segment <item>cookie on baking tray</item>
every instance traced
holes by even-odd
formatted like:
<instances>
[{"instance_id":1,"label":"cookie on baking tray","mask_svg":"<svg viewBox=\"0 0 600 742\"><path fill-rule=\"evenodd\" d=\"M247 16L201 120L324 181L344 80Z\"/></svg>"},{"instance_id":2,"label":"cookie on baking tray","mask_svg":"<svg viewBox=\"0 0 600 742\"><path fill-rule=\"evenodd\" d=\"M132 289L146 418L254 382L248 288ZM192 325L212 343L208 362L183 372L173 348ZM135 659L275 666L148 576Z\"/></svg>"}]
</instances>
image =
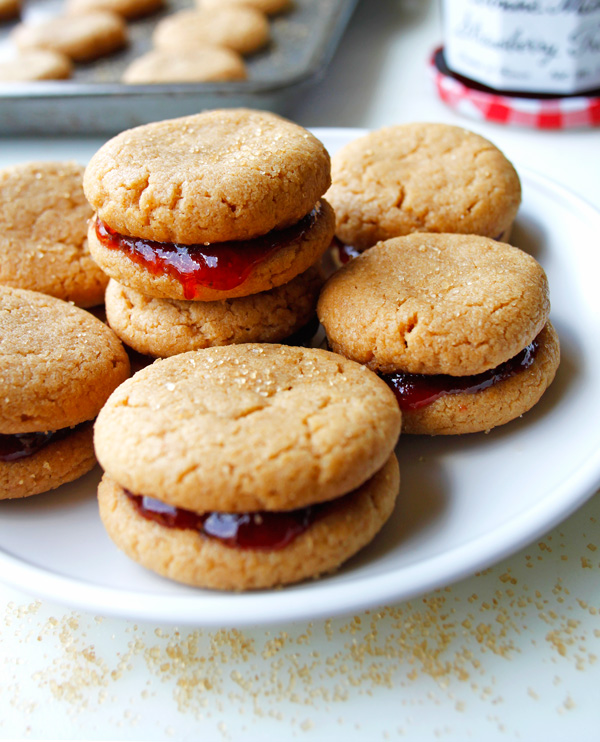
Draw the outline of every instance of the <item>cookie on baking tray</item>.
<instances>
[{"instance_id":1,"label":"cookie on baking tray","mask_svg":"<svg viewBox=\"0 0 600 742\"><path fill-rule=\"evenodd\" d=\"M84 196L82 185L84 168L76 162L52 162L23 163L0 169L0 284L42 292L84 307L102 304L108 278L90 256L87 237L88 222L93 213Z\"/></svg>"},{"instance_id":2,"label":"cookie on baking tray","mask_svg":"<svg viewBox=\"0 0 600 742\"><path fill-rule=\"evenodd\" d=\"M100 514L109 534L122 550L146 567L174 580L205 587L237 590L269 587L300 580L334 569L372 539L390 515L399 487L399 471L393 452L401 424L400 411L388 386L365 367L326 351L266 344L243 344L193 351L155 362L122 385L110 398L97 419L94 445L105 474L99 489Z\"/></svg>"},{"instance_id":3,"label":"cookie on baking tray","mask_svg":"<svg viewBox=\"0 0 600 742\"><path fill-rule=\"evenodd\" d=\"M286 283L318 261L330 244L336 221L331 207L321 197L330 184L329 157L321 142L303 128L274 114L244 109L225 109L154 123L123 132L105 144L94 156L85 171L84 190L96 214L89 231L90 250L97 263L114 279L150 297L210 301L256 294Z\"/></svg>"},{"instance_id":4,"label":"cookie on baking tray","mask_svg":"<svg viewBox=\"0 0 600 742\"><path fill-rule=\"evenodd\" d=\"M239 6L220 6L216 8L199 10L187 9L172 13L158 23L152 37L154 48L165 51L182 51L193 50L206 43L227 47L243 55L251 54L264 47L270 39L270 27L266 16L251 7L241 5Z\"/></svg>"},{"instance_id":5,"label":"cookie on baking tray","mask_svg":"<svg viewBox=\"0 0 600 742\"><path fill-rule=\"evenodd\" d=\"M126 19L136 19L154 13L164 6L164 0L67 0L65 7L68 13L85 13L95 11L107 11L118 15Z\"/></svg>"},{"instance_id":6,"label":"cookie on baking tray","mask_svg":"<svg viewBox=\"0 0 600 742\"><path fill-rule=\"evenodd\" d=\"M514 168L501 151L483 137L459 127L436 123L412 123L386 127L369 133L352 141L332 157L332 186L326 195L334 207L337 221L336 236L342 244L360 252L383 240L416 232L429 232L475 234L506 241L521 201L520 181ZM343 247L341 257L345 263Z\"/></svg>"},{"instance_id":7,"label":"cookie on baking tray","mask_svg":"<svg viewBox=\"0 0 600 742\"><path fill-rule=\"evenodd\" d=\"M319 298L318 313L332 350L363 364L382 375L395 390L403 413L404 433L455 434L487 430L512 420L532 408L552 381L559 362L559 342L548 320L550 308L546 275L536 260L517 248L481 236L420 233L383 241L349 263L329 279Z\"/></svg>"},{"instance_id":8,"label":"cookie on baking tray","mask_svg":"<svg viewBox=\"0 0 600 742\"><path fill-rule=\"evenodd\" d=\"M0 62L0 82L23 82L41 80L69 79L72 73L72 64L69 58L58 52L40 49L35 49L30 51L21 53L17 56Z\"/></svg>"},{"instance_id":9,"label":"cookie on baking tray","mask_svg":"<svg viewBox=\"0 0 600 742\"><path fill-rule=\"evenodd\" d=\"M30 291L0 286L0 466L0 499L25 497L55 488L84 474L94 466L92 422L109 395L129 374L129 361L121 343L108 327L85 311L53 297Z\"/></svg>"},{"instance_id":10,"label":"cookie on baking tray","mask_svg":"<svg viewBox=\"0 0 600 742\"><path fill-rule=\"evenodd\" d=\"M218 8L228 6L236 7L241 6L251 7L259 11L268 15L275 15L289 10L292 6L292 0L196 0L196 5L200 8L204 9L213 8Z\"/></svg>"},{"instance_id":11,"label":"cookie on baking tray","mask_svg":"<svg viewBox=\"0 0 600 742\"><path fill-rule=\"evenodd\" d=\"M124 47L128 40L127 27L121 16L107 11L91 11L86 13L55 16L36 23L22 23L13 30L12 39L20 51L28 51L34 49L49 49L63 54L76 62L87 62L112 53Z\"/></svg>"},{"instance_id":12,"label":"cookie on baking tray","mask_svg":"<svg viewBox=\"0 0 600 742\"><path fill-rule=\"evenodd\" d=\"M196 49L183 52L152 50L132 61L124 71L122 81L128 84L155 84L167 82L208 82L242 80L247 79L248 74L244 59L233 50L216 46L206 45Z\"/></svg>"},{"instance_id":13,"label":"cookie on baking tray","mask_svg":"<svg viewBox=\"0 0 600 742\"><path fill-rule=\"evenodd\" d=\"M315 265L287 283L272 290L240 298L209 302L199 302L152 298L111 280L106 292L106 310L109 324L123 342L140 353L156 357L165 357L184 352L213 346L252 342L281 342L300 330L314 318L319 291L323 283L323 275Z\"/></svg>"}]
</instances>

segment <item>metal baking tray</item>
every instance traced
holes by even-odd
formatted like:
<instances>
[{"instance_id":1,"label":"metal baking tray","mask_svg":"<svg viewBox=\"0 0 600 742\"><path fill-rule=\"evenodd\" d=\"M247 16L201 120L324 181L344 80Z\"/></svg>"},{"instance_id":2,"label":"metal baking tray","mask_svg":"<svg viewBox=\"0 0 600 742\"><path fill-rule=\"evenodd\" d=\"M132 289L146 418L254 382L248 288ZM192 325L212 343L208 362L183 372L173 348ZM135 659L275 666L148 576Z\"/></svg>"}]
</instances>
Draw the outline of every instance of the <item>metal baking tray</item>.
<instances>
[{"instance_id":1,"label":"metal baking tray","mask_svg":"<svg viewBox=\"0 0 600 742\"><path fill-rule=\"evenodd\" d=\"M285 113L291 101L306 88L320 79L333 55L358 0L294 0L293 8L288 13L270 18L272 41L265 50L246 58L250 78L242 82L188 84L126 85L120 82L122 72L131 61L151 48L151 34L157 22L167 14L192 6L193 0L167 0L166 10L148 18L129 22L130 44L122 52L86 65L77 65L71 80L0 85L0 135L111 134L147 122L195 113L210 108L244 106ZM61 0L28 0L23 17L29 21L61 12ZM9 33L15 24L4 24L0 33L0 55L5 57L13 51Z\"/></svg>"}]
</instances>

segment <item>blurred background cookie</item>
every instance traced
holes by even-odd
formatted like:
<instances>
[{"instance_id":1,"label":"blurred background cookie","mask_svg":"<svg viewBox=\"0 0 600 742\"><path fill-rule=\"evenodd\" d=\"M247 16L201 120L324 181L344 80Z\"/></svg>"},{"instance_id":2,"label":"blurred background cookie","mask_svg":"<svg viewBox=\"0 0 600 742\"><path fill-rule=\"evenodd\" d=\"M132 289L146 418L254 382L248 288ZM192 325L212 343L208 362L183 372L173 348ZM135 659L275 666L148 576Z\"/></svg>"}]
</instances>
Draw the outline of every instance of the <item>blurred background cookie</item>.
<instances>
[{"instance_id":1,"label":"blurred background cookie","mask_svg":"<svg viewBox=\"0 0 600 742\"><path fill-rule=\"evenodd\" d=\"M62 53L46 49L33 49L21 53L13 58L0 62L0 82L22 82L40 80L67 79L71 76L73 66L69 58Z\"/></svg>"},{"instance_id":2,"label":"blurred background cookie","mask_svg":"<svg viewBox=\"0 0 600 742\"><path fill-rule=\"evenodd\" d=\"M154 13L164 6L164 0L67 0L65 8L68 13L86 13L96 11L107 11L119 15L126 19L136 19Z\"/></svg>"},{"instance_id":3,"label":"blurred background cookie","mask_svg":"<svg viewBox=\"0 0 600 742\"><path fill-rule=\"evenodd\" d=\"M181 52L196 49L199 45L210 44L225 46L243 55L251 54L265 46L270 38L270 27L266 16L253 8L240 5L231 7L227 6L202 10L183 10L168 16L157 25L152 38L155 47L160 50Z\"/></svg>"},{"instance_id":4,"label":"blurred background cookie","mask_svg":"<svg viewBox=\"0 0 600 742\"><path fill-rule=\"evenodd\" d=\"M127 42L128 37L126 25L121 16L105 11L96 11L78 14L56 16L37 23L22 23L13 30L12 39L15 45L22 51L34 49L47 49L60 52L76 62L87 62L112 53L122 48Z\"/></svg>"},{"instance_id":5,"label":"blurred background cookie","mask_svg":"<svg viewBox=\"0 0 600 742\"><path fill-rule=\"evenodd\" d=\"M217 46L203 45L196 49L183 52L152 50L136 59L128 66L123 75L123 82L130 84L147 84L171 82L210 82L247 79L248 73L243 58L233 50Z\"/></svg>"}]
</instances>

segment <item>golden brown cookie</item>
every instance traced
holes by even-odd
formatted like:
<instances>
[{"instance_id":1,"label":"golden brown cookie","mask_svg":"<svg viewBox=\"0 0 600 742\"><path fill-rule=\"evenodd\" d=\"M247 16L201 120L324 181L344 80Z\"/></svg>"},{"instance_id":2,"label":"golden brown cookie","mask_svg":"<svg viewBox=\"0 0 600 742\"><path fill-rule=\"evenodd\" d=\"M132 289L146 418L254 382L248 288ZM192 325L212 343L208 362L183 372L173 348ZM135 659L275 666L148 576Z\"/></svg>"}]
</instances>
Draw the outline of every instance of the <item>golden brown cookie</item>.
<instances>
[{"instance_id":1,"label":"golden brown cookie","mask_svg":"<svg viewBox=\"0 0 600 742\"><path fill-rule=\"evenodd\" d=\"M86 169L84 185L86 196L98 214L89 231L90 248L97 263L118 282L157 298L211 301L256 294L287 282L316 262L328 247L336 224L331 207L320 197L329 185L329 157L321 142L303 128L273 114L245 109L227 109L151 124L127 131L112 139L97 152Z\"/></svg>"},{"instance_id":2,"label":"golden brown cookie","mask_svg":"<svg viewBox=\"0 0 600 742\"><path fill-rule=\"evenodd\" d=\"M419 233L382 242L356 258L329 279L319 299L318 314L332 349L384 375L395 389L404 414L405 428L408 432L455 433L489 429L521 414L534 405L553 378L560 356L553 331L544 332L550 309L546 273L533 258L516 248L481 236ZM430 412L419 411L419 423L408 423L412 411L436 399L437 390L443 397ZM479 393L492 384L496 389L479 398Z\"/></svg>"},{"instance_id":3,"label":"golden brown cookie","mask_svg":"<svg viewBox=\"0 0 600 742\"><path fill-rule=\"evenodd\" d=\"M154 13L164 6L164 0L67 0L66 9L67 13L86 13L96 11L107 11L118 15L126 19L133 19L142 17Z\"/></svg>"},{"instance_id":4,"label":"golden brown cookie","mask_svg":"<svg viewBox=\"0 0 600 742\"><path fill-rule=\"evenodd\" d=\"M253 53L266 45L270 38L270 28L266 16L253 8L245 6L220 6L216 8L200 10L181 10L168 16L157 25L152 38L155 48L164 51L182 51L193 50L206 43L227 47L243 55Z\"/></svg>"},{"instance_id":5,"label":"golden brown cookie","mask_svg":"<svg viewBox=\"0 0 600 742\"><path fill-rule=\"evenodd\" d=\"M369 133L351 142L335 154L332 160L332 185L327 195L335 210L337 219L336 234L340 241L361 251L382 240L417 232L477 234L496 239L507 240L521 200L520 182L516 171L507 159L491 142L465 129L444 124L426 123L412 123L387 127Z\"/></svg>"},{"instance_id":6,"label":"golden brown cookie","mask_svg":"<svg viewBox=\"0 0 600 742\"><path fill-rule=\"evenodd\" d=\"M47 49L59 52L77 62L90 61L112 53L122 48L128 42L127 29L122 17L106 11L95 11L86 13L55 16L36 24L22 23L14 29L12 36L15 45L22 51L28 51L32 49Z\"/></svg>"},{"instance_id":7,"label":"golden brown cookie","mask_svg":"<svg viewBox=\"0 0 600 742\"><path fill-rule=\"evenodd\" d=\"M270 291L236 299L210 302L198 302L151 298L111 280L106 292L106 310L110 326L125 343L140 353L157 357L163 357L214 346L254 342L280 342L296 332L314 317L318 295L323 282L322 272L316 267L312 267L288 283Z\"/></svg>"},{"instance_id":8,"label":"golden brown cookie","mask_svg":"<svg viewBox=\"0 0 600 742\"><path fill-rule=\"evenodd\" d=\"M0 500L26 497L48 491L79 478L92 469L96 463L93 442L93 427L90 421L65 432L64 437L55 435L41 448L28 456L7 460L5 440L10 436L0 435L0 451L5 451L4 455L0 452ZM32 434L19 437L22 441L32 440Z\"/></svg>"},{"instance_id":9,"label":"golden brown cookie","mask_svg":"<svg viewBox=\"0 0 600 742\"><path fill-rule=\"evenodd\" d=\"M273 114L245 109L224 109L145 125L124 132L110 140L94 155L86 169L84 184L86 196L102 221L121 234L163 242L190 244L243 240L292 225L308 213L330 184L329 157L322 143L304 128Z\"/></svg>"},{"instance_id":10,"label":"golden brown cookie","mask_svg":"<svg viewBox=\"0 0 600 742\"><path fill-rule=\"evenodd\" d=\"M389 387L368 369L327 351L268 344L247 344L218 347L186 353L153 363L120 387L111 397L99 415L95 427L96 454L107 474L130 492L153 497L170 504L198 512L212 510L238 512L261 510L285 510L335 498L358 487L381 468L392 452L400 429L400 412Z\"/></svg>"},{"instance_id":11,"label":"golden brown cookie","mask_svg":"<svg viewBox=\"0 0 600 742\"><path fill-rule=\"evenodd\" d=\"M246 66L241 56L232 50L222 47L206 45L201 48L184 52L152 50L134 60L125 70L122 79L126 84L155 84L167 82L205 82L245 80L248 75Z\"/></svg>"},{"instance_id":12,"label":"golden brown cookie","mask_svg":"<svg viewBox=\"0 0 600 742\"><path fill-rule=\"evenodd\" d=\"M0 82L23 82L41 80L68 79L72 73L72 64L69 58L63 54L48 50L33 50L23 53L14 58L0 62Z\"/></svg>"},{"instance_id":13,"label":"golden brown cookie","mask_svg":"<svg viewBox=\"0 0 600 742\"><path fill-rule=\"evenodd\" d=\"M87 307L102 303L108 278L90 256L87 237L88 222L93 213L84 196L82 185L84 168L75 162L32 162L11 166L0 170L0 284L42 292Z\"/></svg>"},{"instance_id":14,"label":"golden brown cookie","mask_svg":"<svg viewBox=\"0 0 600 742\"><path fill-rule=\"evenodd\" d=\"M399 486L399 468L393 453L382 468L354 491L318 509L306 528L285 545L268 549L231 546L201 530L169 527L141 516L133 501L118 484L105 474L99 488L99 502L101 518L111 538L127 555L147 568L173 580L196 586L222 590L245 590L265 588L296 582L332 571L371 541L392 513ZM269 514L249 516L261 520L263 525Z\"/></svg>"},{"instance_id":15,"label":"golden brown cookie","mask_svg":"<svg viewBox=\"0 0 600 742\"><path fill-rule=\"evenodd\" d=\"M196 4L200 9L217 8L228 6L241 6L251 7L259 11L268 15L274 15L289 10L293 5L292 0L196 0Z\"/></svg>"},{"instance_id":16,"label":"golden brown cookie","mask_svg":"<svg viewBox=\"0 0 600 742\"><path fill-rule=\"evenodd\" d=\"M129 362L122 344L109 328L87 312L61 300L35 292L0 286L0 446L1 480L5 489L0 489L0 499L24 496L42 491L39 486L55 487L76 472L82 473L93 465L89 435L74 427L94 419L110 394L129 375ZM73 441L74 458L68 457L68 442Z\"/></svg>"}]
</instances>

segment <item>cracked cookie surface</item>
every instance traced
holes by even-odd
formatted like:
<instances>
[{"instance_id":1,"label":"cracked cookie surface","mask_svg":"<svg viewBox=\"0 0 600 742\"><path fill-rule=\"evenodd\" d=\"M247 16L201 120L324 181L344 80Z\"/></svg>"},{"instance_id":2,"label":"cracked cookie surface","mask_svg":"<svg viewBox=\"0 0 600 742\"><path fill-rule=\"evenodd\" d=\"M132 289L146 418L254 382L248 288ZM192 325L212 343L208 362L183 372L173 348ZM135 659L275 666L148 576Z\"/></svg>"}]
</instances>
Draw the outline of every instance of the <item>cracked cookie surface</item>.
<instances>
[{"instance_id":1,"label":"cracked cookie surface","mask_svg":"<svg viewBox=\"0 0 600 742\"><path fill-rule=\"evenodd\" d=\"M0 424L0 433L9 434L55 430L69 427L94 418L110 394L129 374L129 362L123 346L112 330L91 314L68 303L40 293L0 286Z\"/></svg>"},{"instance_id":2,"label":"cracked cookie surface","mask_svg":"<svg viewBox=\"0 0 600 742\"><path fill-rule=\"evenodd\" d=\"M319 298L318 313L333 350L384 374L399 371L421 374L473 375L495 367L514 356L536 337L547 322L550 308L547 276L535 259L517 248L479 236L419 233L382 242L353 260L328 280Z\"/></svg>"},{"instance_id":3,"label":"cracked cookie surface","mask_svg":"<svg viewBox=\"0 0 600 742\"><path fill-rule=\"evenodd\" d=\"M356 488L380 469L393 451L402 419L393 394L384 382L364 367L327 351L275 345L247 344L193 351L155 362L117 389L98 416L95 428L95 449L100 462L108 475L132 493L147 495L176 506L200 512L215 510L234 512L290 509L337 497Z\"/></svg>"},{"instance_id":4,"label":"cracked cookie surface","mask_svg":"<svg viewBox=\"0 0 600 742\"><path fill-rule=\"evenodd\" d=\"M156 357L165 357L197 349L236 343L282 341L305 325L314 316L319 291L323 283L322 272L316 267L312 267L289 282L270 291L230 300L206 302L154 299L114 281L110 282L106 292L106 309L109 325L125 343L140 353Z\"/></svg>"},{"instance_id":5,"label":"cracked cookie surface","mask_svg":"<svg viewBox=\"0 0 600 742\"><path fill-rule=\"evenodd\" d=\"M335 209L337 220L336 235L344 243L363 251L381 240L416 232L451 232L481 235L497 239L507 239L521 200L520 182L514 167L492 143L480 136L460 127L430 123L413 123L382 128L350 142L332 157L332 185L326 195Z\"/></svg>"},{"instance_id":6,"label":"cracked cookie surface","mask_svg":"<svg viewBox=\"0 0 600 742\"><path fill-rule=\"evenodd\" d=\"M74 162L31 162L3 168L0 172L0 284L42 292L84 307L102 304L108 278L90 256L87 237L88 224L92 211L84 196L82 185L84 167Z\"/></svg>"},{"instance_id":7,"label":"cracked cookie surface","mask_svg":"<svg viewBox=\"0 0 600 742\"><path fill-rule=\"evenodd\" d=\"M249 239L296 223L311 210L330 184L330 158L322 143L305 129L274 114L243 109L226 109L146 125L123 132L109 141L94 156L85 171L84 189L88 199L102 221L121 234L164 242L190 244Z\"/></svg>"}]
</instances>

